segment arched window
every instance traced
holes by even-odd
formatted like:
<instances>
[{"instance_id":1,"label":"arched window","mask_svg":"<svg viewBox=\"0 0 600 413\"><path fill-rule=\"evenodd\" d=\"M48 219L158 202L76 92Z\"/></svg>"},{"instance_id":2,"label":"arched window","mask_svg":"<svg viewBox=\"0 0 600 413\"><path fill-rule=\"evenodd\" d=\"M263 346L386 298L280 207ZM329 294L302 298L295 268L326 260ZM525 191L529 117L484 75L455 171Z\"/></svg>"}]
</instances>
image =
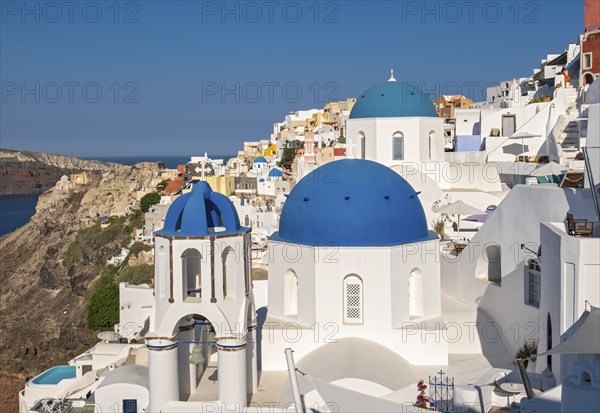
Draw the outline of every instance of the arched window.
<instances>
[{"instance_id":1,"label":"arched window","mask_svg":"<svg viewBox=\"0 0 600 413\"><path fill-rule=\"evenodd\" d=\"M423 275L420 269L416 268L417 269L412 270L409 276L408 282L409 288L408 287L409 295L409 316L412 318L422 317L424 314L424 291Z\"/></svg>"},{"instance_id":2,"label":"arched window","mask_svg":"<svg viewBox=\"0 0 600 413\"><path fill-rule=\"evenodd\" d=\"M166 251L164 246L160 246L158 253L157 262L158 274L155 281L155 295L156 295L164 299L165 295L165 283L166 285L169 269L169 265L166 256Z\"/></svg>"},{"instance_id":3,"label":"arched window","mask_svg":"<svg viewBox=\"0 0 600 413\"><path fill-rule=\"evenodd\" d=\"M362 131L358 133L358 142L360 146L360 158L362 159L366 159L366 138L364 132L363 133Z\"/></svg>"},{"instance_id":4,"label":"arched window","mask_svg":"<svg viewBox=\"0 0 600 413\"><path fill-rule=\"evenodd\" d=\"M395 132L393 135L392 139L393 147L392 155L393 160L404 160L404 137L403 133L399 132Z\"/></svg>"},{"instance_id":5,"label":"arched window","mask_svg":"<svg viewBox=\"0 0 600 413\"><path fill-rule=\"evenodd\" d=\"M476 268L476 276L478 279L485 280L501 285L502 274L501 263L501 246L494 244L490 245L487 245L483 250L481 255L478 260Z\"/></svg>"},{"instance_id":6,"label":"arched window","mask_svg":"<svg viewBox=\"0 0 600 413\"><path fill-rule=\"evenodd\" d=\"M184 288L184 298L200 298L202 290L201 287L201 264L202 258L200 252L195 249L186 249L181 257L182 261L183 284Z\"/></svg>"},{"instance_id":7,"label":"arched window","mask_svg":"<svg viewBox=\"0 0 600 413\"><path fill-rule=\"evenodd\" d=\"M431 130L429 134L428 141L428 159L434 159L436 155L435 146L435 140L436 136L435 131Z\"/></svg>"},{"instance_id":8,"label":"arched window","mask_svg":"<svg viewBox=\"0 0 600 413\"><path fill-rule=\"evenodd\" d=\"M501 247L498 245L488 245L485 250L485 259L487 260L488 274L488 281L501 285L502 274L501 267Z\"/></svg>"},{"instance_id":9,"label":"arched window","mask_svg":"<svg viewBox=\"0 0 600 413\"><path fill-rule=\"evenodd\" d=\"M344 299L343 306L344 316L343 318L344 324L363 324L363 282L357 275L352 274L345 277L343 281L343 295Z\"/></svg>"},{"instance_id":10,"label":"arched window","mask_svg":"<svg viewBox=\"0 0 600 413\"><path fill-rule=\"evenodd\" d=\"M539 309L540 304L541 282L541 268L538 260L532 259L528 260L527 273L527 304L531 305Z\"/></svg>"},{"instance_id":11,"label":"arched window","mask_svg":"<svg viewBox=\"0 0 600 413\"><path fill-rule=\"evenodd\" d=\"M287 316L297 316L298 312L298 278L296 274L292 269L288 269L284 276L284 314Z\"/></svg>"},{"instance_id":12,"label":"arched window","mask_svg":"<svg viewBox=\"0 0 600 413\"><path fill-rule=\"evenodd\" d=\"M236 282L237 278L236 273L237 265L236 267L235 250L231 247L227 247L224 251L221 257L222 261L223 287L223 295L224 299L235 298L236 294Z\"/></svg>"}]
</instances>

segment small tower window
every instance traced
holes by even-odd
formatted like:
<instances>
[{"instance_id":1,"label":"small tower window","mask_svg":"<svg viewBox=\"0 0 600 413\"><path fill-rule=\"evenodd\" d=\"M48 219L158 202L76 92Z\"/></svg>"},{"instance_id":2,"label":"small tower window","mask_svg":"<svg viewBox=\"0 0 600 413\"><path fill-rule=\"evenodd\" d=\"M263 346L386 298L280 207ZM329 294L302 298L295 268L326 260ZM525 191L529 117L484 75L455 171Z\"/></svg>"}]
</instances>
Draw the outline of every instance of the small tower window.
<instances>
[{"instance_id":1,"label":"small tower window","mask_svg":"<svg viewBox=\"0 0 600 413\"><path fill-rule=\"evenodd\" d=\"M358 138L360 146L360 158L362 159L366 159L366 139L365 135L362 131L358 133Z\"/></svg>"},{"instance_id":2,"label":"small tower window","mask_svg":"<svg viewBox=\"0 0 600 413\"><path fill-rule=\"evenodd\" d=\"M184 288L184 298L200 298L202 290L201 285L201 265L202 257L199 251L195 249L186 249L181 257L182 261L183 284Z\"/></svg>"},{"instance_id":3,"label":"small tower window","mask_svg":"<svg viewBox=\"0 0 600 413\"><path fill-rule=\"evenodd\" d=\"M155 294L161 298L165 298L165 287L169 274L169 266L168 261L166 255L166 250L164 246L160 246L158 251L157 262L158 273L155 282Z\"/></svg>"},{"instance_id":4,"label":"small tower window","mask_svg":"<svg viewBox=\"0 0 600 413\"><path fill-rule=\"evenodd\" d=\"M432 160L436 156L435 149L435 140L436 136L435 131L431 130L429 134L428 141L428 159Z\"/></svg>"},{"instance_id":5,"label":"small tower window","mask_svg":"<svg viewBox=\"0 0 600 413\"><path fill-rule=\"evenodd\" d=\"M343 286L344 306L343 310L344 312L344 324L363 324L363 287L362 280L356 275L349 275L344 278Z\"/></svg>"},{"instance_id":6,"label":"small tower window","mask_svg":"<svg viewBox=\"0 0 600 413\"><path fill-rule=\"evenodd\" d=\"M296 274L293 270L290 269L285 272L284 278L284 314L287 316L297 316L298 312L298 278Z\"/></svg>"},{"instance_id":7,"label":"small tower window","mask_svg":"<svg viewBox=\"0 0 600 413\"><path fill-rule=\"evenodd\" d=\"M226 299L235 298L236 294L236 262L237 262L234 249L231 247L227 247L222 255L222 268L223 290L223 297Z\"/></svg>"},{"instance_id":8,"label":"small tower window","mask_svg":"<svg viewBox=\"0 0 600 413\"><path fill-rule=\"evenodd\" d=\"M404 137L403 133L399 132L395 132L393 135L392 140L393 148L393 160L404 160Z\"/></svg>"}]
</instances>

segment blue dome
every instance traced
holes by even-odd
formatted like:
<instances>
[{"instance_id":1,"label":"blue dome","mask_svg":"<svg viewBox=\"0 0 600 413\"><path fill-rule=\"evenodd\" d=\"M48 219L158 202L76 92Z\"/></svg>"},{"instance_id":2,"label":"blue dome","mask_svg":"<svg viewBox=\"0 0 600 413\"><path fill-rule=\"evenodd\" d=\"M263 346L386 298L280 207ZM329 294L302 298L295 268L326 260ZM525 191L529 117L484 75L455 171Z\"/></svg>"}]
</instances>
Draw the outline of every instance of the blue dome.
<instances>
[{"instance_id":1,"label":"blue dome","mask_svg":"<svg viewBox=\"0 0 600 413\"><path fill-rule=\"evenodd\" d=\"M268 177L281 177L283 174L281 170L276 168L274 168L269 171Z\"/></svg>"},{"instance_id":2,"label":"blue dome","mask_svg":"<svg viewBox=\"0 0 600 413\"><path fill-rule=\"evenodd\" d=\"M274 234L270 239L307 245L366 246L383 246L404 244L436 238L435 234L428 230L425 214L418 196L410 184L397 173L385 166L372 161L355 159L346 159L325 164L302 179L291 192L284 205L280 220L279 232Z\"/></svg>"},{"instance_id":3,"label":"blue dome","mask_svg":"<svg viewBox=\"0 0 600 413\"><path fill-rule=\"evenodd\" d=\"M225 227L225 232L219 234L239 232L241 228L238 216L235 208L229 199L224 195L213 191L208 183L204 181L198 181L191 191L178 197L169 208L166 215L163 229L156 233L163 235L176 236L199 236L216 235L210 229L216 227Z\"/></svg>"},{"instance_id":4,"label":"blue dome","mask_svg":"<svg viewBox=\"0 0 600 413\"><path fill-rule=\"evenodd\" d=\"M406 117L437 117L436 111L431 99L419 87L412 83L407 83L395 81L387 81L373 86L358 97L350 115L350 119L367 118Z\"/></svg>"},{"instance_id":5,"label":"blue dome","mask_svg":"<svg viewBox=\"0 0 600 413\"><path fill-rule=\"evenodd\" d=\"M260 156L256 158L253 162L254 163L267 163L267 161L264 157Z\"/></svg>"}]
</instances>

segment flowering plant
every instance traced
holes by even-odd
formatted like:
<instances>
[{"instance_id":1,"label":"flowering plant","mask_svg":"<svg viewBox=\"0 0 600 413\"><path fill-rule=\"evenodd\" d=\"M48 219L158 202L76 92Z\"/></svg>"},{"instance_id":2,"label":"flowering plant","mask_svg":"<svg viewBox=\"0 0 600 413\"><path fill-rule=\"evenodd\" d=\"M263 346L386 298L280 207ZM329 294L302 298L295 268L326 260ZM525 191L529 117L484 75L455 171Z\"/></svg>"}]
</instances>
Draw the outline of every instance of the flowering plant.
<instances>
[{"instance_id":1,"label":"flowering plant","mask_svg":"<svg viewBox=\"0 0 600 413\"><path fill-rule=\"evenodd\" d=\"M418 397L417 395L417 400L414 404L415 407L418 407L424 409L430 409L429 405L430 401L428 397L425 392L426 388L427 390L427 385L425 385L423 380L421 378L417 384L417 388L419 392Z\"/></svg>"}]
</instances>

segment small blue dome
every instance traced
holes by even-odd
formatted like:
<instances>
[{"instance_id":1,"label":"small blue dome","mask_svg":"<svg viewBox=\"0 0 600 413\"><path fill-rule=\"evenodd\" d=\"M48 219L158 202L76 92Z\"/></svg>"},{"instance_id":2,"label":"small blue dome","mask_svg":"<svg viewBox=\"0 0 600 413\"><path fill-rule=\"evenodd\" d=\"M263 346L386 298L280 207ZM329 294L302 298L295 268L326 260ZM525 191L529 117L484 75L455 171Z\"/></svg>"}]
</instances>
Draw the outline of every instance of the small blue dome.
<instances>
[{"instance_id":1,"label":"small blue dome","mask_svg":"<svg viewBox=\"0 0 600 413\"><path fill-rule=\"evenodd\" d=\"M225 233L239 232L241 228L236 210L231 201L224 195L213 191L208 183L204 181L198 181L191 191L178 197L169 208L166 215L163 229L156 233L163 235L176 236L199 236L214 235L215 233L209 230L215 227L225 227Z\"/></svg>"},{"instance_id":2,"label":"small blue dome","mask_svg":"<svg viewBox=\"0 0 600 413\"><path fill-rule=\"evenodd\" d=\"M428 230L425 214L416 192L406 180L389 168L373 161L354 159L346 159L325 164L309 174L296 185L285 202L281 215L279 231L272 236L273 240L307 245L364 246L381 246L398 245L437 238L434 232Z\"/></svg>"},{"instance_id":3,"label":"small blue dome","mask_svg":"<svg viewBox=\"0 0 600 413\"><path fill-rule=\"evenodd\" d=\"M437 117L436 111L431 99L416 84L393 81L387 81L373 86L358 97L350 115L350 119L367 118L406 117Z\"/></svg>"},{"instance_id":4,"label":"small blue dome","mask_svg":"<svg viewBox=\"0 0 600 413\"><path fill-rule=\"evenodd\" d=\"M264 157L260 156L256 158L253 162L254 163L267 163L267 161Z\"/></svg>"},{"instance_id":5,"label":"small blue dome","mask_svg":"<svg viewBox=\"0 0 600 413\"><path fill-rule=\"evenodd\" d=\"M281 170L276 168L274 168L269 171L268 177L281 177L283 174Z\"/></svg>"}]
</instances>

